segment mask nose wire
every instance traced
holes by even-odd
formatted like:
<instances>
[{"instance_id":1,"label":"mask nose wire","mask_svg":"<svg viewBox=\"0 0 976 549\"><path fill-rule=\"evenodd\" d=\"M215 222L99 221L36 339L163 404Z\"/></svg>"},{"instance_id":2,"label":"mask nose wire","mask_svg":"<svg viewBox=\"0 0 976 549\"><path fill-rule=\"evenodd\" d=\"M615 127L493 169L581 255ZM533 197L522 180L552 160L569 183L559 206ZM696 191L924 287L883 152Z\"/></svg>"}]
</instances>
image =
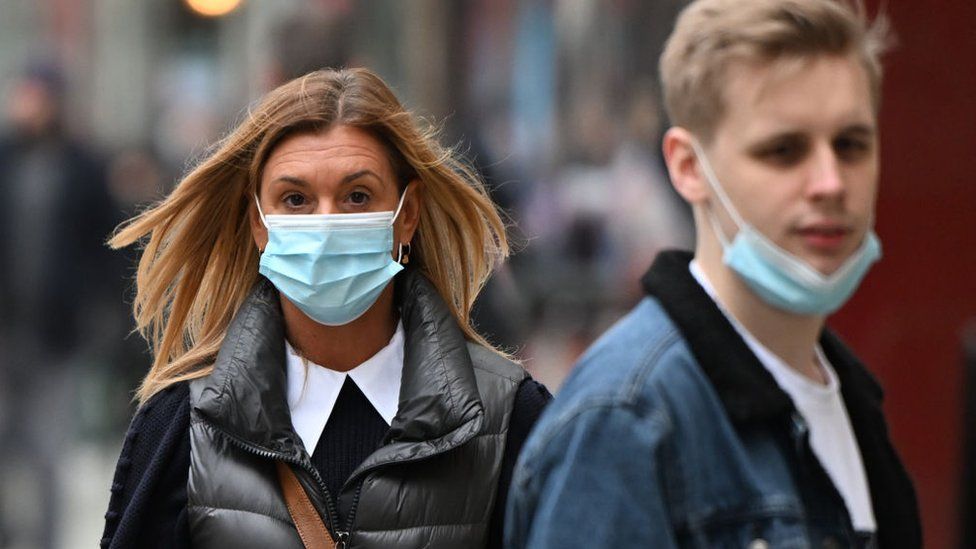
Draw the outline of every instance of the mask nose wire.
<instances>
[{"instance_id":1,"label":"mask nose wire","mask_svg":"<svg viewBox=\"0 0 976 549\"><path fill-rule=\"evenodd\" d=\"M412 183L408 184L400 198L398 205L390 222L391 227L399 215L404 203L407 192ZM254 198L257 210L260 218L264 226L269 229L270 228L261 208L258 196L255 191L252 195Z\"/></svg>"}]
</instances>

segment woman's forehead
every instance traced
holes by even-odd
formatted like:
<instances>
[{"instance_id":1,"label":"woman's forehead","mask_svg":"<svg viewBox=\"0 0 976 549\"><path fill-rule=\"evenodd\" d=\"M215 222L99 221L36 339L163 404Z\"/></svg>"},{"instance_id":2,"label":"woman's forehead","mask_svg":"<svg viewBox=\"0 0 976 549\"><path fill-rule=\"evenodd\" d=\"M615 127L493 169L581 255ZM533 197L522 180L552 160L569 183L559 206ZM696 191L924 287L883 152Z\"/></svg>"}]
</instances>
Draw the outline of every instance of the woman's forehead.
<instances>
[{"instance_id":1,"label":"woman's forehead","mask_svg":"<svg viewBox=\"0 0 976 549\"><path fill-rule=\"evenodd\" d=\"M348 126L337 126L320 132L304 132L285 137L272 151L265 163L263 171L263 180L273 179L283 175L297 176L288 172L299 172L307 176L342 176L343 172L367 170L374 172L383 179L393 179L392 167L390 163L387 149L383 143L366 130Z\"/></svg>"}]
</instances>

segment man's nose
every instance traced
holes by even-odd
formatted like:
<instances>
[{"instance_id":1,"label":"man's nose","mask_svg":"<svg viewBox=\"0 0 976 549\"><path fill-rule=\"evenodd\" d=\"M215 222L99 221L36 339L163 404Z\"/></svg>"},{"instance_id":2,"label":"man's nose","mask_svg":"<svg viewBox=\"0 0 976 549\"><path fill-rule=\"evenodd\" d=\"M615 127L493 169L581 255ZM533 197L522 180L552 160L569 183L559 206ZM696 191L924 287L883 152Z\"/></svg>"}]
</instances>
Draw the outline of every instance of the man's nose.
<instances>
[{"instance_id":1,"label":"man's nose","mask_svg":"<svg viewBox=\"0 0 976 549\"><path fill-rule=\"evenodd\" d=\"M808 195L815 199L835 199L843 197L846 189L841 170L841 162L833 148L828 143L816 148L812 159L807 190Z\"/></svg>"}]
</instances>

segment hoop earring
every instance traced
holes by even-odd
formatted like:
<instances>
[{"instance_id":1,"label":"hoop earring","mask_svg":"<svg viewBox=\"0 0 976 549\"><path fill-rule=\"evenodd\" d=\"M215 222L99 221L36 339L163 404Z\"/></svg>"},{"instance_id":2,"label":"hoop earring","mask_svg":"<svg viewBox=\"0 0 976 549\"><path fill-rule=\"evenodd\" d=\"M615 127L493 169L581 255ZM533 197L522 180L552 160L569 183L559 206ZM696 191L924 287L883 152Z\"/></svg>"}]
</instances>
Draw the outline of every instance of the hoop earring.
<instances>
[{"instance_id":1,"label":"hoop earring","mask_svg":"<svg viewBox=\"0 0 976 549\"><path fill-rule=\"evenodd\" d=\"M409 264L409 256L412 250L412 247L410 242L406 243L399 243L398 254L398 263L405 265ZM407 247L405 254L403 249L405 245Z\"/></svg>"}]
</instances>

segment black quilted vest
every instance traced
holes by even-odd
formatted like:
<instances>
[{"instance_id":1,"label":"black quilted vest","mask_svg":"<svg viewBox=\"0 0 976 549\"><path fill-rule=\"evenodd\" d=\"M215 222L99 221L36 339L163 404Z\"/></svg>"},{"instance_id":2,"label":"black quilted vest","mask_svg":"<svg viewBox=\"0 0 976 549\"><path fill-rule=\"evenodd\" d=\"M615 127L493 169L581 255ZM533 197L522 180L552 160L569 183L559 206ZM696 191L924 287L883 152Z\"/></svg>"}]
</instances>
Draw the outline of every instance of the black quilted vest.
<instances>
[{"instance_id":1,"label":"black quilted vest","mask_svg":"<svg viewBox=\"0 0 976 549\"><path fill-rule=\"evenodd\" d=\"M486 544L509 421L517 388L527 375L521 367L480 346L467 342L436 290L423 276L409 269L396 278L405 334L404 363L399 408L383 444L354 471L338 496L338 510L325 495L326 490L290 420L286 394L284 334L278 294L271 284L262 279L235 317L220 350L212 374L191 382L191 466L188 487L188 506L193 546L203 548L299 548L303 547L285 505L276 476L275 459L289 462L336 540L351 548L478 548Z\"/></svg>"}]
</instances>

